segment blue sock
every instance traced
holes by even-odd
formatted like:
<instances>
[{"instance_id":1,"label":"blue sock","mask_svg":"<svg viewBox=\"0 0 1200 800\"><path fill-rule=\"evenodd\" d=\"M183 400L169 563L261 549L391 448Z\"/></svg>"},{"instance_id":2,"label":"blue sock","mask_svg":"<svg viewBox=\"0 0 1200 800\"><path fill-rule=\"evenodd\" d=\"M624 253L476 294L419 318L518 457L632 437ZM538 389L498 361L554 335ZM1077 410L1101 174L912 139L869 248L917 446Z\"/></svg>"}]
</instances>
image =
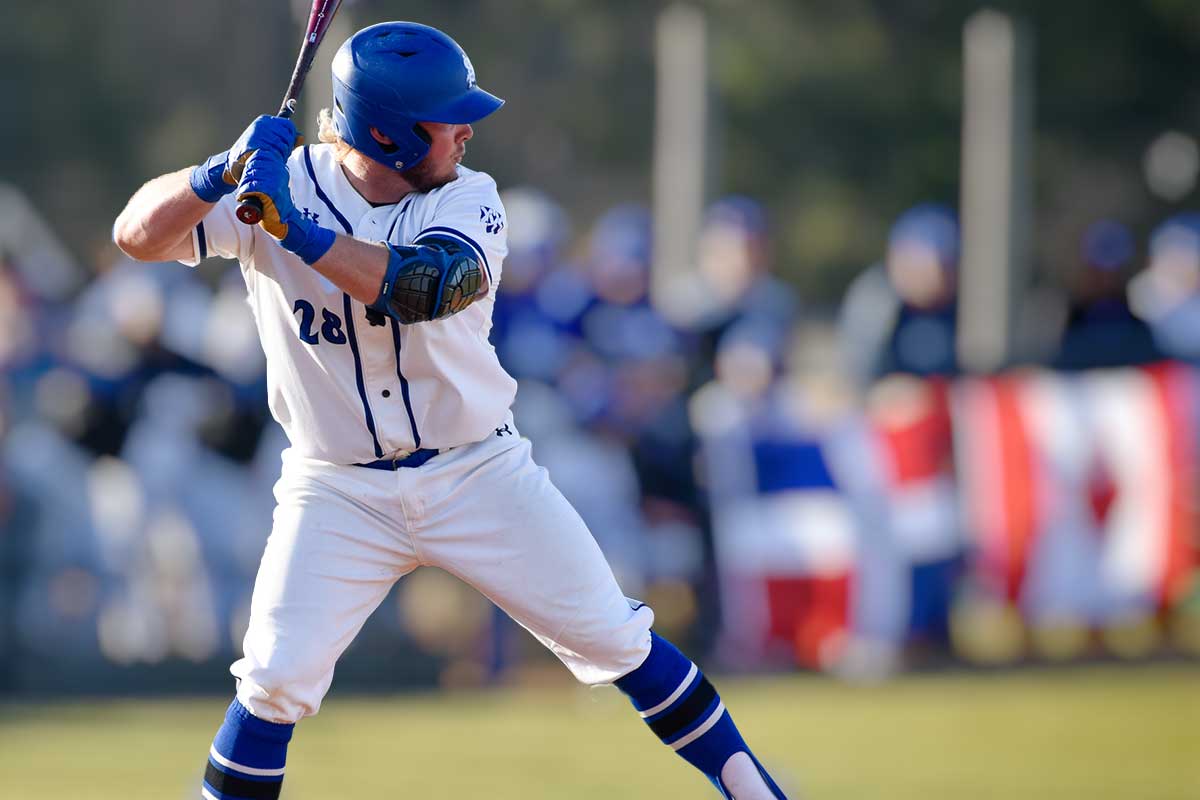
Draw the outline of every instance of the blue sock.
<instances>
[{"instance_id":1,"label":"blue sock","mask_svg":"<svg viewBox=\"0 0 1200 800\"><path fill-rule=\"evenodd\" d=\"M294 724L279 724L257 719L236 698L227 711L225 721L217 733L212 746L202 787L202 796L207 800L276 800L280 794L283 778L287 746L293 732Z\"/></svg>"},{"instance_id":2,"label":"blue sock","mask_svg":"<svg viewBox=\"0 0 1200 800\"><path fill-rule=\"evenodd\" d=\"M708 777L727 799L731 797L720 777L721 769L729 758L739 752L746 752L754 762L768 787L781 800L787 799L750 751L716 691L696 666L668 641L652 633L651 651L641 666L614 683L626 694L652 730L662 741Z\"/></svg>"}]
</instances>

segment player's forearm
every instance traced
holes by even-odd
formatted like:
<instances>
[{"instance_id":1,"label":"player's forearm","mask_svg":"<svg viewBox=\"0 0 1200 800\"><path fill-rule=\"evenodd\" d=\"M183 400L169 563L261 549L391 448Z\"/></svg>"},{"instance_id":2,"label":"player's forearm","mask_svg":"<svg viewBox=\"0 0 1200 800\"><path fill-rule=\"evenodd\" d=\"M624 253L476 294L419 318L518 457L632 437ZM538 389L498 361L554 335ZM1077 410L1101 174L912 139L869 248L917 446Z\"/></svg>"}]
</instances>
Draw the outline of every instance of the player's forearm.
<instances>
[{"instance_id":1,"label":"player's forearm","mask_svg":"<svg viewBox=\"0 0 1200 800\"><path fill-rule=\"evenodd\" d=\"M338 235L329 250L310 266L356 300L365 304L370 304L376 301L380 293L380 288L385 276L389 257L387 248L381 244L364 241L345 235Z\"/></svg>"},{"instance_id":2,"label":"player's forearm","mask_svg":"<svg viewBox=\"0 0 1200 800\"><path fill-rule=\"evenodd\" d=\"M186 257L191 254L191 231L212 209L214 205L199 198L189 183L191 167L150 180L133 195L114 223L112 240L130 257L143 261L160 261Z\"/></svg>"}]
</instances>

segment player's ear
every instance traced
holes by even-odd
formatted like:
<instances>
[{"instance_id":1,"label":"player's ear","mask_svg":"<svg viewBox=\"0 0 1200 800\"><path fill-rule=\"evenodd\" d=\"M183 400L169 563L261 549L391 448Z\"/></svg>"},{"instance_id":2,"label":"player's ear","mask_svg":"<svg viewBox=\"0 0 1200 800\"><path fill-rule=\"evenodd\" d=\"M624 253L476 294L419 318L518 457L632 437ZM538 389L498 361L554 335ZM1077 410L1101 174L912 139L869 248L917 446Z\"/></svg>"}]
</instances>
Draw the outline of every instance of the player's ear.
<instances>
[{"instance_id":1,"label":"player's ear","mask_svg":"<svg viewBox=\"0 0 1200 800\"><path fill-rule=\"evenodd\" d=\"M373 125L370 129L370 133L375 140L381 145L385 146L389 146L394 144L392 140L375 127Z\"/></svg>"}]
</instances>

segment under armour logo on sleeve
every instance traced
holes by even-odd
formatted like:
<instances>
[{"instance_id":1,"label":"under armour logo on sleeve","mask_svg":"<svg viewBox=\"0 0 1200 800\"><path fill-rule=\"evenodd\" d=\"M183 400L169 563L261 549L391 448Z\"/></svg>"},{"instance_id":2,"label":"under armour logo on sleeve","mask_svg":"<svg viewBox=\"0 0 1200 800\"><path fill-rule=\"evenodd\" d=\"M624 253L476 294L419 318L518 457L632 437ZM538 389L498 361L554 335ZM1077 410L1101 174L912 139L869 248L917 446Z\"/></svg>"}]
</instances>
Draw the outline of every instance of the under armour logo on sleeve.
<instances>
[{"instance_id":1,"label":"under armour logo on sleeve","mask_svg":"<svg viewBox=\"0 0 1200 800\"><path fill-rule=\"evenodd\" d=\"M501 427L495 429L496 436L501 437L507 435L514 435L514 432L510 429L507 423Z\"/></svg>"}]
</instances>

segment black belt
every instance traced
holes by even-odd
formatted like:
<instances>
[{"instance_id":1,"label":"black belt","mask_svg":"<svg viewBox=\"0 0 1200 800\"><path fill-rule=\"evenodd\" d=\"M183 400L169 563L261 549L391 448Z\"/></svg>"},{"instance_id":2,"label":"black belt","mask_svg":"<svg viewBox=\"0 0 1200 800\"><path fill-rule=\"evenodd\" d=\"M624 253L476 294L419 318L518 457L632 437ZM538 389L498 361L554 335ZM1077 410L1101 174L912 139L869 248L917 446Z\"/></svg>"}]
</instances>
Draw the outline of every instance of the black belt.
<instances>
[{"instance_id":1,"label":"black belt","mask_svg":"<svg viewBox=\"0 0 1200 800\"><path fill-rule=\"evenodd\" d=\"M375 469L394 471L401 468L411 468L420 467L442 451L435 449L419 449L400 459L388 458L378 460L371 462L354 464L357 466Z\"/></svg>"}]
</instances>

